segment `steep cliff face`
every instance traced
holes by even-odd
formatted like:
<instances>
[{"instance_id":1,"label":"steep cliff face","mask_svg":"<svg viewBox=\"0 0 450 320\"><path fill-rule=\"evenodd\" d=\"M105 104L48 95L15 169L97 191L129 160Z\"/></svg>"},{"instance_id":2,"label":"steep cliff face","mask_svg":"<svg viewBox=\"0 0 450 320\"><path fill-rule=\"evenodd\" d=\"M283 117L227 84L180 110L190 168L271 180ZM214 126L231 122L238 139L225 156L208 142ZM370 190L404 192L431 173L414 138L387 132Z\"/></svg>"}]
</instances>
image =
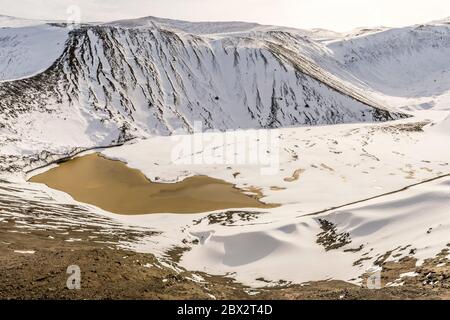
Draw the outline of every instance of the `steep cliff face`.
<instances>
[{"instance_id":1,"label":"steep cliff face","mask_svg":"<svg viewBox=\"0 0 450 320\"><path fill-rule=\"evenodd\" d=\"M154 134L168 135L174 132L191 132L195 122L201 122L204 129L225 130L229 129L270 128L290 126L382 121L396 119L405 115L386 110L355 87L339 80L307 57L308 52L321 53L323 46L314 42L299 31L259 26L234 24L221 26L220 33L204 35L206 26L194 25L198 33L167 27L167 21L143 26L115 23L111 25L85 25L70 31L61 54L46 71L24 79L0 83L0 103L3 144L29 141L26 145L30 152L34 152L36 144L50 151L68 148L111 144L132 137L143 137ZM52 27L61 33L65 28ZM230 27L234 32L224 32ZM18 57L12 53L11 59Z\"/></svg>"}]
</instances>

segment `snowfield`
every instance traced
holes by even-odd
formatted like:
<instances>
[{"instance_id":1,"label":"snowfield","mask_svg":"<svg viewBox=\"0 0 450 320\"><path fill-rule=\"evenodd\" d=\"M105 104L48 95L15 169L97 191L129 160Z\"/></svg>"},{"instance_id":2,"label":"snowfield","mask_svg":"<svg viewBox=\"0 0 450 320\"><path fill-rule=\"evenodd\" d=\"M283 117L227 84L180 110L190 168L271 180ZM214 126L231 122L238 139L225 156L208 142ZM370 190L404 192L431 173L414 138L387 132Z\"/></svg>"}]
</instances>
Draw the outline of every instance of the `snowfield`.
<instances>
[{"instance_id":1,"label":"snowfield","mask_svg":"<svg viewBox=\"0 0 450 320\"><path fill-rule=\"evenodd\" d=\"M44 71L49 68L62 53L68 36L68 31L66 28L58 27L42 24L43 25L8 28L10 27L0 28L0 81L11 81L30 77Z\"/></svg>"},{"instance_id":2,"label":"snowfield","mask_svg":"<svg viewBox=\"0 0 450 320\"><path fill-rule=\"evenodd\" d=\"M73 204L94 215L123 226L131 231L150 230L160 232L123 245L136 251L155 253L162 257L173 247L185 248L179 266L192 270L229 276L251 286L260 286L334 279L363 284L364 275L384 261L398 261L405 257L416 258L418 265L442 252L450 243L450 150L447 146L450 133L450 26L441 22L396 29L359 30L346 35L320 30L311 31L236 22L224 23L193 23L154 18L85 25L71 32L64 27L45 25L0 28L0 59L0 78L7 81L0 83L0 179L14 183L25 203L44 193L50 203ZM141 171L152 181L171 183L195 175L205 175L232 183L249 193L262 192L264 202L280 204L277 208L224 210L194 215L159 214L135 216L116 215L74 200L68 195L41 185L26 182L28 177L51 168L48 163L93 147L103 147L99 151L108 158L121 160ZM70 215L70 223L76 222L76 215ZM5 197L13 195L8 191L3 191Z\"/></svg>"},{"instance_id":3,"label":"snowfield","mask_svg":"<svg viewBox=\"0 0 450 320\"><path fill-rule=\"evenodd\" d=\"M355 78L348 80L369 90L374 98L405 110L441 109L448 110L450 99L450 67L449 62L450 46L449 23L434 22L430 24L394 29L385 29L372 33L354 37L328 41L326 44L332 55L339 62L343 70L351 74Z\"/></svg>"}]
</instances>

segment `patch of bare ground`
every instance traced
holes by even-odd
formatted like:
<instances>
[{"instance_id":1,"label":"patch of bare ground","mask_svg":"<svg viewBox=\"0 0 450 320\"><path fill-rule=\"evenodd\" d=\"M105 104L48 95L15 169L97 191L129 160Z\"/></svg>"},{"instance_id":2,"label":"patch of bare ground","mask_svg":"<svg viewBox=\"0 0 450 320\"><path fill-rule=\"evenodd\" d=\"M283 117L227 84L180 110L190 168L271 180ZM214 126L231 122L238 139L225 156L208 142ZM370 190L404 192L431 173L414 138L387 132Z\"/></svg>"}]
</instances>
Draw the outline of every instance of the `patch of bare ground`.
<instances>
[{"instance_id":1,"label":"patch of bare ground","mask_svg":"<svg viewBox=\"0 0 450 320\"><path fill-rule=\"evenodd\" d=\"M232 210L223 212L210 214L203 218L194 221L194 225L200 224L205 220L207 220L209 225L215 224L219 224L223 226L230 226L234 225L238 222L249 222L253 221L257 219L259 215L264 214L264 212L256 212Z\"/></svg>"},{"instance_id":2,"label":"patch of bare ground","mask_svg":"<svg viewBox=\"0 0 450 320\"><path fill-rule=\"evenodd\" d=\"M323 168L332 172L336 171L335 170L327 165L323 163L322 163L319 165Z\"/></svg>"},{"instance_id":3,"label":"patch of bare ground","mask_svg":"<svg viewBox=\"0 0 450 320\"><path fill-rule=\"evenodd\" d=\"M391 133L396 132L423 132L423 128L427 125L430 124L430 121L424 121L420 122L410 123L405 123L386 126L382 126L378 127L380 130Z\"/></svg>"},{"instance_id":4,"label":"patch of bare ground","mask_svg":"<svg viewBox=\"0 0 450 320\"><path fill-rule=\"evenodd\" d=\"M409 299L450 299L450 261L448 258L450 252L450 248L444 248L438 255L433 258L426 259L422 264L418 265L416 258L408 256L404 257L397 261L386 261L391 256L391 252L388 252L378 261L381 268L381 285L385 291L393 291L395 287L399 290L403 290L407 293L413 291L417 292L417 296L407 298ZM363 277L363 283L366 283L367 277L371 275L366 273Z\"/></svg>"},{"instance_id":5,"label":"patch of bare ground","mask_svg":"<svg viewBox=\"0 0 450 320\"><path fill-rule=\"evenodd\" d=\"M67 242L56 234L49 232L41 232L18 233L3 225L0 229L0 298L5 299L213 299L212 292L216 298L227 298L224 292L237 298L244 298L248 296L240 286L231 284L233 280L226 278L217 278L211 283L195 282L200 278L187 271L174 269L162 263L151 254L142 254L119 248L115 245L92 242ZM69 290L66 286L66 282L69 276L66 272L69 265L76 265L80 267L81 273L81 290Z\"/></svg>"},{"instance_id":6,"label":"patch of bare ground","mask_svg":"<svg viewBox=\"0 0 450 320\"><path fill-rule=\"evenodd\" d=\"M324 219L317 219L320 226L323 231L317 235L317 243L323 246L326 251L334 250L342 247L347 245L351 243L351 238L349 233L341 233L337 232L337 228L333 223L328 221Z\"/></svg>"},{"instance_id":7,"label":"patch of bare ground","mask_svg":"<svg viewBox=\"0 0 450 320\"><path fill-rule=\"evenodd\" d=\"M287 182L293 182L298 180L300 176L305 170L303 169L298 169L294 171L291 177L288 177L284 178L284 181Z\"/></svg>"},{"instance_id":8,"label":"patch of bare ground","mask_svg":"<svg viewBox=\"0 0 450 320\"><path fill-rule=\"evenodd\" d=\"M271 186L270 189L272 191L279 191L286 190L286 188L282 187L275 186Z\"/></svg>"},{"instance_id":9,"label":"patch of bare ground","mask_svg":"<svg viewBox=\"0 0 450 320\"><path fill-rule=\"evenodd\" d=\"M198 272L193 273L180 268L178 271L163 264L152 255L132 252L109 244L94 242L64 242L64 237L53 232L31 231L25 233L11 232L16 230L12 224L1 224L0 231L0 298L7 299L214 299L385 299L437 299L450 297L448 283L449 267L435 267L443 260L430 260L417 270L421 277L408 279L402 287L386 287L380 290L371 290L340 281L329 281L313 282L301 285L279 285L269 288L252 289L238 283L227 277L210 275ZM81 290L70 290L66 288L67 276L66 272L68 265L77 264L81 270ZM386 271L383 275L385 282L395 278L405 271L410 271L411 262L402 261L400 266L384 264ZM172 252L176 257L180 252Z\"/></svg>"}]
</instances>

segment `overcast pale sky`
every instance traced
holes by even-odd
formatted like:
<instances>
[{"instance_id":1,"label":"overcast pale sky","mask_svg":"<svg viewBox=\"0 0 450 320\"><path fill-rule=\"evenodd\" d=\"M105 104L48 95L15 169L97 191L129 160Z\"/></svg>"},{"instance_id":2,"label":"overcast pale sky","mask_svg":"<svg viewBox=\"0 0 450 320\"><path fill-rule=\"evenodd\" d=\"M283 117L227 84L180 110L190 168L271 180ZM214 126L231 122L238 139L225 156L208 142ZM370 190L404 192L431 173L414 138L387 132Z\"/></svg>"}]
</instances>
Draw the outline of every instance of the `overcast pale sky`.
<instances>
[{"instance_id":1,"label":"overcast pale sky","mask_svg":"<svg viewBox=\"0 0 450 320\"><path fill-rule=\"evenodd\" d=\"M450 16L450 0L444 0L0 0L0 14L41 19L53 19L64 20L68 17L67 8L73 5L78 5L81 9L81 16L83 21L108 21L126 18L132 18L152 15L160 17L198 21L247 21L301 28L313 28L317 27L340 31L346 31L361 26L400 26L426 22Z\"/></svg>"}]
</instances>

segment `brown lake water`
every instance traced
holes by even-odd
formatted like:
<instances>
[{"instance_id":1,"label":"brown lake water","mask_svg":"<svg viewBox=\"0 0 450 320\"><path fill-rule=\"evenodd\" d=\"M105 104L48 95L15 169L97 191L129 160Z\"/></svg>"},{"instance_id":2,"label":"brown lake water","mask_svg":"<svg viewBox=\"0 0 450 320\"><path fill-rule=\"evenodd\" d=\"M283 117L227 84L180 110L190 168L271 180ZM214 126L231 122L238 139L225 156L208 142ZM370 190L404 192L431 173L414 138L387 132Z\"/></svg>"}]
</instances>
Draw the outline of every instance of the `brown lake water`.
<instances>
[{"instance_id":1,"label":"brown lake water","mask_svg":"<svg viewBox=\"0 0 450 320\"><path fill-rule=\"evenodd\" d=\"M198 213L223 209L240 208L272 208L278 205L266 204L260 201L258 196L251 196L236 188L231 184L221 180L205 176L195 176L176 183L157 183L149 181L140 170L130 168L123 162L108 159L97 153L87 155L74 158L55 167L43 173L36 175L29 179L29 182L42 183L51 188L65 192L71 195L75 200L94 205L107 211L120 214L181 213Z\"/></svg>"}]
</instances>

